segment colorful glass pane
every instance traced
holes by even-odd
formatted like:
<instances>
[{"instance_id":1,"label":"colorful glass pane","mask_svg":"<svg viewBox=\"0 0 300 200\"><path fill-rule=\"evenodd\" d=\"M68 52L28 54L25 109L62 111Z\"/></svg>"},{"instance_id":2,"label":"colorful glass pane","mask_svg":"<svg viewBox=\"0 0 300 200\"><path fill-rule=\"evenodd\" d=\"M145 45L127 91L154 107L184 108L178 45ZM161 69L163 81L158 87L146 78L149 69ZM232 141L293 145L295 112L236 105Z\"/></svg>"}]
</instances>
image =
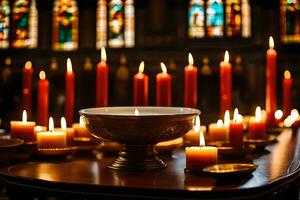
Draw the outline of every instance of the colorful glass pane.
<instances>
[{"instance_id":1,"label":"colorful glass pane","mask_svg":"<svg viewBox=\"0 0 300 200\"><path fill-rule=\"evenodd\" d=\"M281 3L281 14L282 12L281 19L281 37L284 42L300 42L300 0L282 0Z\"/></svg>"},{"instance_id":2,"label":"colorful glass pane","mask_svg":"<svg viewBox=\"0 0 300 200\"><path fill-rule=\"evenodd\" d=\"M96 47L97 49L101 49L103 47L107 46L107 7L106 0L98 0L97 11L96 31L97 32L96 37L97 38L96 43Z\"/></svg>"},{"instance_id":3,"label":"colorful glass pane","mask_svg":"<svg viewBox=\"0 0 300 200\"><path fill-rule=\"evenodd\" d=\"M251 8L249 4L249 0L242 0L242 6L241 4L242 14L242 37L247 38L251 36Z\"/></svg>"},{"instance_id":4,"label":"colorful glass pane","mask_svg":"<svg viewBox=\"0 0 300 200\"><path fill-rule=\"evenodd\" d=\"M205 5L203 0L191 0L190 3L188 14L188 34L190 38L201 38L205 36Z\"/></svg>"},{"instance_id":5,"label":"colorful glass pane","mask_svg":"<svg viewBox=\"0 0 300 200\"><path fill-rule=\"evenodd\" d=\"M124 9L123 2L120 0L111 0L109 4L109 22L108 20L109 28L109 39L108 41L109 47L119 48L124 46Z\"/></svg>"},{"instance_id":6,"label":"colorful glass pane","mask_svg":"<svg viewBox=\"0 0 300 200\"><path fill-rule=\"evenodd\" d=\"M28 47L31 48L36 48L38 44L38 12L36 6L36 0L32 0L31 3L30 7L29 20L29 42Z\"/></svg>"},{"instance_id":7,"label":"colorful glass pane","mask_svg":"<svg viewBox=\"0 0 300 200\"><path fill-rule=\"evenodd\" d=\"M134 4L134 0L126 0L125 3L125 28L124 32L125 42L125 47L133 47L135 43L135 20L134 13L135 15Z\"/></svg>"},{"instance_id":8,"label":"colorful glass pane","mask_svg":"<svg viewBox=\"0 0 300 200\"><path fill-rule=\"evenodd\" d=\"M10 9L8 0L1 0L0 3L0 48L8 48L9 46L9 21Z\"/></svg>"},{"instance_id":9,"label":"colorful glass pane","mask_svg":"<svg viewBox=\"0 0 300 200\"><path fill-rule=\"evenodd\" d=\"M54 4L53 15L53 49L56 50L73 50L78 48L78 11L77 2L74 0L55 0Z\"/></svg>"},{"instance_id":10,"label":"colorful glass pane","mask_svg":"<svg viewBox=\"0 0 300 200\"><path fill-rule=\"evenodd\" d=\"M240 0L227 0L226 3L226 33L228 37L237 36L241 36L241 4Z\"/></svg>"},{"instance_id":11,"label":"colorful glass pane","mask_svg":"<svg viewBox=\"0 0 300 200\"><path fill-rule=\"evenodd\" d=\"M207 36L210 37L220 37L224 35L224 14L223 1L221 0L208 0L207 3L207 16L206 20L207 32Z\"/></svg>"}]
</instances>

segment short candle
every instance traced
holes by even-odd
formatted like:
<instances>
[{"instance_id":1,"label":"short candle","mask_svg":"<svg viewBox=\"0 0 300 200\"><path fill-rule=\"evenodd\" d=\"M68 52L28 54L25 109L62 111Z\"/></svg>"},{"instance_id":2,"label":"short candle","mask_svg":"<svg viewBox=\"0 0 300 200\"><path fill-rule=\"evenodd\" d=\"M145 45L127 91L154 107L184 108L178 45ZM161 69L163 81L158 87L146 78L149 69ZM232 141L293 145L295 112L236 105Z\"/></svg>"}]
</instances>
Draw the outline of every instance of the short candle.
<instances>
[{"instance_id":1,"label":"short candle","mask_svg":"<svg viewBox=\"0 0 300 200\"><path fill-rule=\"evenodd\" d=\"M262 116L262 112L260 107L258 106L256 109L255 113L255 117L251 117L249 123L249 133L248 138L251 139L265 139L266 137L266 122L265 117Z\"/></svg>"},{"instance_id":2,"label":"short candle","mask_svg":"<svg viewBox=\"0 0 300 200\"><path fill-rule=\"evenodd\" d=\"M86 127L82 116L80 116L79 123L73 124L73 126L72 126L74 129L75 133L75 137L85 138L89 138L90 137L90 133L88 129Z\"/></svg>"},{"instance_id":3,"label":"short candle","mask_svg":"<svg viewBox=\"0 0 300 200\"><path fill-rule=\"evenodd\" d=\"M75 132L74 134L74 128L69 128L67 127L67 123L65 117L62 117L61 120L61 128L55 128L54 131L62 132L66 132L67 136L67 144L70 145L71 145L74 137Z\"/></svg>"},{"instance_id":4,"label":"short candle","mask_svg":"<svg viewBox=\"0 0 300 200\"><path fill-rule=\"evenodd\" d=\"M199 143L200 137L199 139L200 134L200 130L203 133L207 132L206 131L206 126L201 126L200 119L201 118L197 117L196 120L194 128L187 132L184 136L184 140L187 141L187 142L189 146L198 145Z\"/></svg>"},{"instance_id":5,"label":"short candle","mask_svg":"<svg viewBox=\"0 0 300 200\"><path fill-rule=\"evenodd\" d=\"M243 117L238 113L238 109L236 108L234 112L234 117L232 121L230 122L229 131L229 142L231 147L236 148L243 148Z\"/></svg>"},{"instance_id":6,"label":"short candle","mask_svg":"<svg viewBox=\"0 0 300 200\"><path fill-rule=\"evenodd\" d=\"M211 141L226 141L227 139L228 127L226 127L221 119L220 119L216 122L218 123L213 123L209 125L208 131L209 135Z\"/></svg>"}]
</instances>

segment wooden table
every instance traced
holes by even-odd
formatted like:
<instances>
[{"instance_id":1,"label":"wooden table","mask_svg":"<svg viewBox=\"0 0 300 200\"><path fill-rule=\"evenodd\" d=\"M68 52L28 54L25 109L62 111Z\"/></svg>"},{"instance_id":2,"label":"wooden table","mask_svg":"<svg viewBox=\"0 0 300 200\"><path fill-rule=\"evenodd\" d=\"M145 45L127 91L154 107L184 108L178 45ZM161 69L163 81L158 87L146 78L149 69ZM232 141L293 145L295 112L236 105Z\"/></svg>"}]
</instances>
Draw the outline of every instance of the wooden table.
<instances>
[{"instance_id":1,"label":"wooden table","mask_svg":"<svg viewBox=\"0 0 300 200\"><path fill-rule=\"evenodd\" d=\"M299 163L300 157L300 138L290 130L285 130L278 137L278 143L268 146L263 154L252 155L253 161L258 167L251 176L247 177L219 179L212 177L207 177L188 174L184 173L185 163L185 157L183 149L171 157L164 158L168 166L163 170L140 172L123 172L111 170L107 168L108 163L114 158L105 156L102 160L80 159L76 159L68 161L52 162L29 162L6 167L1 169L0 176L6 186L7 194L13 200L15 196L23 195L41 198L52 196L58 197L60 199L95 199L101 197L105 199L121 199L125 197L132 199L280 199L289 195L290 199L298 199L299 190L298 181L300 173L300 167Z\"/></svg>"}]
</instances>

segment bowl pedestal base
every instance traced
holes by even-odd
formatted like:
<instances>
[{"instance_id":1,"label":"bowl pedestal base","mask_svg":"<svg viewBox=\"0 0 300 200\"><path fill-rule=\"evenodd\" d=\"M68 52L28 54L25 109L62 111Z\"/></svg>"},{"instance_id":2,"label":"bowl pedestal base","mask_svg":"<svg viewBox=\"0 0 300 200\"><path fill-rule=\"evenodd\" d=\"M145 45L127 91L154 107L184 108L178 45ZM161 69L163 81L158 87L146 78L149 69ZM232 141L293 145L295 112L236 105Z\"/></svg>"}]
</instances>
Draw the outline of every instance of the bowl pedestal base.
<instances>
[{"instance_id":1,"label":"bowl pedestal base","mask_svg":"<svg viewBox=\"0 0 300 200\"><path fill-rule=\"evenodd\" d=\"M150 170L161 169L166 167L166 165L157 155L157 153L155 149L154 144L150 145L149 144L143 145L134 145L122 144L122 149L119 153L119 157L111 163L108 167L111 169L117 170L132 171L137 171Z\"/></svg>"}]
</instances>

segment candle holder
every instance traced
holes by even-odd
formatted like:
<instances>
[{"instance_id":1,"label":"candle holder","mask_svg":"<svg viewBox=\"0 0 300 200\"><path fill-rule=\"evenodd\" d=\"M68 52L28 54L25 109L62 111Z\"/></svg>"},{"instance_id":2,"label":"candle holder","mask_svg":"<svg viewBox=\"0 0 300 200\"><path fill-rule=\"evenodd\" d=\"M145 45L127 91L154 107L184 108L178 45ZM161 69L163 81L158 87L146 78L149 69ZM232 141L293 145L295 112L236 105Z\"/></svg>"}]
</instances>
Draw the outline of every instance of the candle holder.
<instances>
[{"instance_id":1,"label":"candle holder","mask_svg":"<svg viewBox=\"0 0 300 200\"><path fill-rule=\"evenodd\" d=\"M76 147L67 147L63 148L37 148L35 154L36 156L57 157L65 156L73 154L77 151L78 148Z\"/></svg>"},{"instance_id":2,"label":"candle holder","mask_svg":"<svg viewBox=\"0 0 300 200\"><path fill-rule=\"evenodd\" d=\"M151 170L164 168L166 165L157 155L154 145L160 142L166 141L178 138L182 136L191 129L193 128L195 117L200 114L199 110L190 108L168 107L108 107L104 108L93 108L80 110L79 113L84 116L84 120L87 127L93 135L99 138L103 138L107 140L117 142L121 144L122 148L117 159L112 162L108 167L112 169L132 171L133 170Z\"/></svg>"}]
</instances>

